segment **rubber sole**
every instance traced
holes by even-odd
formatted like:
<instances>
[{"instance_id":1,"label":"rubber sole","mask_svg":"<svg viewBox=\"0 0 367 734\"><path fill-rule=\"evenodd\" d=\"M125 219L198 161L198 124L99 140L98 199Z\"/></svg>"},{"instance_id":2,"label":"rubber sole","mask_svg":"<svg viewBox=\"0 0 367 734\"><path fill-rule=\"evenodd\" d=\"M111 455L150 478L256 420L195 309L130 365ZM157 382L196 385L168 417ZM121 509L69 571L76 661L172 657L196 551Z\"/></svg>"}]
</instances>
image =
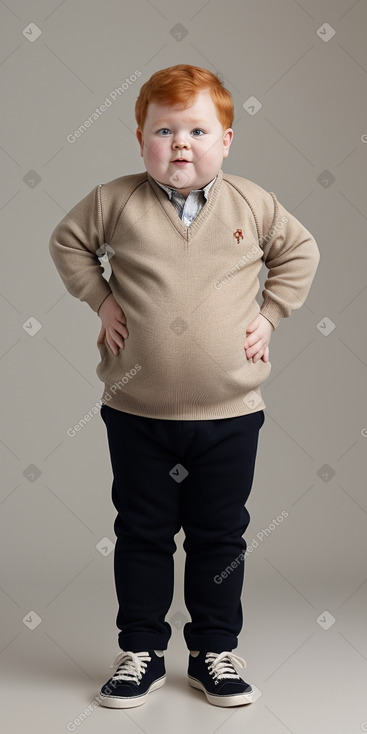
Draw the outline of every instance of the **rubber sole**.
<instances>
[{"instance_id":1,"label":"rubber sole","mask_svg":"<svg viewBox=\"0 0 367 734\"><path fill-rule=\"evenodd\" d=\"M125 697L103 695L100 691L99 698L101 705L111 708L127 708L139 706L146 702L150 693L160 688L165 684L167 676L166 675L154 681L146 692L139 696Z\"/></svg>"},{"instance_id":2,"label":"rubber sole","mask_svg":"<svg viewBox=\"0 0 367 734\"><path fill-rule=\"evenodd\" d=\"M195 678L188 676L188 681L189 685L204 692L209 703L219 706L226 707L241 705L252 703L254 696L254 692L222 696L210 694L205 688L203 684Z\"/></svg>"}]
</instances>

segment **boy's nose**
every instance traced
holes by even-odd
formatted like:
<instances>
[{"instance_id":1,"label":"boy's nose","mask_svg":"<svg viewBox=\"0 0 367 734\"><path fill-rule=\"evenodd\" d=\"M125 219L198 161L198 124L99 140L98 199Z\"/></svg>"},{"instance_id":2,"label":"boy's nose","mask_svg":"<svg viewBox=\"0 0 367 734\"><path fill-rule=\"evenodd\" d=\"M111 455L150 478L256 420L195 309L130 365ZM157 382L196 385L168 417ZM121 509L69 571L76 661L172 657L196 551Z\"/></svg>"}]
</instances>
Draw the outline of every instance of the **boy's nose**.
<instances>
[{"instance_id":1,"label":"boy's nose","mask_svg":"<svg viewBox=\"0 0 367 734\"><path fill-rule=\"evenodd\" d=\"M189 146L189 142L184 136L180 135L173 138L173 148L175 149L180 148L178 149L184 148L188 148Z\"/></svg>"}]
</instances>

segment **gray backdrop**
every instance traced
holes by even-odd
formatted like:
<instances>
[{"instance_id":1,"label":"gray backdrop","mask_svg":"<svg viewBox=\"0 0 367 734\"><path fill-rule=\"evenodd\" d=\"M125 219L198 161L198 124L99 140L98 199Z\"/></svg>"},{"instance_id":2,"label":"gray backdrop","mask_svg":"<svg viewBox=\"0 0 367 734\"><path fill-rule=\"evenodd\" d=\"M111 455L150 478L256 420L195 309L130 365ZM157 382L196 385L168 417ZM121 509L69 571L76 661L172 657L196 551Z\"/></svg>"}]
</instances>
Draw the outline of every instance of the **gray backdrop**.
<instances>
[{"instance_id":1,"label":"gray backdrop","mask_svg":"<svg viewBox=\"0 0 367 734\"><path fill-rule=\"evenodd\" d=\"M367 668L366 607L367 598L365 457L367 448L365 304L366 300L366 230L367 83L366 4L363 0L198 1L138 0L133 3L42 0L0 2L2 131L1 150L2 191L0 205L3 262L0 291L2 308L1 375L1 621L2 716L4 731L22 732L109 731L147 732L200 730L202 734L262 733L357 732L367 730L366 679ZM168 683L142 707L118 712L100 708L94 698L111 672L108 666L118 652L115 619L117 608L113 579L114 511L110 497L112 479L105 427L98 413L73 437L67 433L101 398L103 387L97 377L99 317L66 292L47 250L50 234L60 219L98 183L145 169L135 136L134 105L141 85L157 70L178 63L192 63L220 73L235 102L234 141L222 170L253 180L269 191L315 235L322 257L306 306L281 322L270 342L271 377L263 387L267 419L261 434L254 485L248 506L252 520L245 538L252 549L247 559L243 597L244 625L236 652L248 661L243 677L254 685L257 699L251 706L226 709L210 706L201 692L190 689L186 681L187 653L181 630L188 616L183 599L183 531L177 535L175 596L167 618L174 630L166 656ZM73 134L108 97L112 102L79 138Z\"/></svg>"}]
</instances>

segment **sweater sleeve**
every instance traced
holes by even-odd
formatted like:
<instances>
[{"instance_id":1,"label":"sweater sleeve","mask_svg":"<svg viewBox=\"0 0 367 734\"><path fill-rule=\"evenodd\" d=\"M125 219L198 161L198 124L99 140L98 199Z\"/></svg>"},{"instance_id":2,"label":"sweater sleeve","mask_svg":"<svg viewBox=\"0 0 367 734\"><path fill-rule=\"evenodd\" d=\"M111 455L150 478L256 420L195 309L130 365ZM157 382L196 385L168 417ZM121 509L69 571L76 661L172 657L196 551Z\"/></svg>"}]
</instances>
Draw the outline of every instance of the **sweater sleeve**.
<instances>
[{"instance_id":1,"label":"sweater sleeve","mask_svg":"<svg viewBox=\"0 0 367 734\"><path fill-rule=\"evenodd\" d=\"M262 292L263 302L259 312L272 323L273 329L276 329L282 319L290 316L292 310L300 308L305 302L317 269L320 258L320 254L316 241L312 235L291 213L286 210L273 193L269 192L273 199L274 206L271 225L266 235L261 238L260 245L263 250L263 260L269 272Z\"/></svg>"},{"instance_id":2,"label":"sweater sleeve","mask_svg":"<svg viewBox=\"0 0 367 734\"><path fill-rule=\"evenodd\" d=\"M59 223L52 233L49 243L49 251L61 278L68 292L80 300L88 303L92 310L98 313L99 308L104 300L112 291L108 283L102 274L104 269L99 260L96 252L104 243L104 230L98 185L92 191L71 209Z\"/></svg>"}]
</instances>

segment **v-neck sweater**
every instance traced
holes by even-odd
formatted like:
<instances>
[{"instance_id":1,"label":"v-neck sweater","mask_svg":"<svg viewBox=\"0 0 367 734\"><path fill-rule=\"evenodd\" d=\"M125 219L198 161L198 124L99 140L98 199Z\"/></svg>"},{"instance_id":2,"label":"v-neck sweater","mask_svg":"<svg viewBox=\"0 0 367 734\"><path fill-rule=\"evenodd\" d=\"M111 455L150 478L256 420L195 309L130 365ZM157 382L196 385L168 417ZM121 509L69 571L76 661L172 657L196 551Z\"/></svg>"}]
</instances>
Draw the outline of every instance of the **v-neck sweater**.
<instances>
[{"instance_id":1,"label":"v-neck sweater","mask_svg":"<svg viewBox=\"0 0 367 734\"><path fill-rule=\"evenodd\" d=\"M261 313L276 329L280 322L305 302L318 266L320 253L313 235L280 203L275 195L248 179L225 173L220 169L205 204L189 227L184 224L165 192L147 171L123 176L96 186L64 216L52 233L49 244L50 253L67 290L97 313L104 299L112 292L125 314L129 335L116 357L106 342L97 345L100 359L95 371L105 386L100 403L131 414L170 420L208 420L241 416L267 408L260 387L270 376L271 362L247 359L244 347L247 326ZM257 276L264 263L268 269L260 306L256 299L260 284ZM99 257L108 252L111 274L108 281L103 275L104 269Z\"/></svg>"}]
</instances>

